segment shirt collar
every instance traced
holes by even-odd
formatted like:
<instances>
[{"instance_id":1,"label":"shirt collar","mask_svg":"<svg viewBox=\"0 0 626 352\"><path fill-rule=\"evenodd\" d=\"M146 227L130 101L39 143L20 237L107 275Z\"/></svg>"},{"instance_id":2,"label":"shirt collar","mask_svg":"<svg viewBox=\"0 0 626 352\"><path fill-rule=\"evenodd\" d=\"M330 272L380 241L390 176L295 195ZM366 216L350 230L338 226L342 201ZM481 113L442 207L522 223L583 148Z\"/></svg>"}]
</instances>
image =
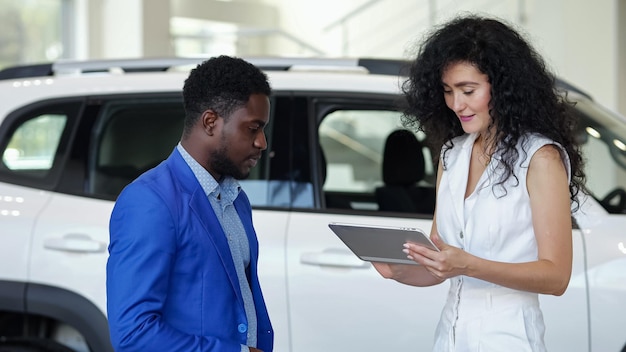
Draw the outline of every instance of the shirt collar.
<instances>
[{"instance_id":1,"label":"shirt collar","mask_svg":"<svg viewBox=\"0 0 626 352\"><path fill-rule=\"evenodd\" d=\"M239 182L231 176L227 176L222 179L221 182L217 182L212 175L193 158L184 148L180 142L177 144L177 149L194 174L201 186L206 196L212 196L226 202L231 203L236 199L241 189Z\"/></svg>"}]
</instances>

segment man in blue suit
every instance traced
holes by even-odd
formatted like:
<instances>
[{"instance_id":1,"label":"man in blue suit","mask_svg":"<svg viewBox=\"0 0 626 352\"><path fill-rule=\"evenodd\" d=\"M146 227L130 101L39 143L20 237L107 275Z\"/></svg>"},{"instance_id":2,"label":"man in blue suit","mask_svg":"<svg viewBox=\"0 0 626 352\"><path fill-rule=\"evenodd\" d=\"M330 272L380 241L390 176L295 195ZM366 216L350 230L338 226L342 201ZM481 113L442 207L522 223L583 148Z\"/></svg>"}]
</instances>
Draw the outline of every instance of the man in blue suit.
<instances>
[{"instance_id":1,"label":"man in blue suit","mask_svg":"<svg viewBox=\"0 0 626 352\"><path fill-rule=\"evenodd\" d=\"M236 180L247 177L267 147L264 128L269 122L270 88L267 78L258 68L239 58L221 56L207 60L192 70L183 87L185 122L181 141L164 162L139 177L122 191L111 214L109 256L107 267L107 306L111 339L116 351L233 351L272 351L274 335L257 276L258 242L253 226L249 200Z\"/></svg>"}]
</instances>

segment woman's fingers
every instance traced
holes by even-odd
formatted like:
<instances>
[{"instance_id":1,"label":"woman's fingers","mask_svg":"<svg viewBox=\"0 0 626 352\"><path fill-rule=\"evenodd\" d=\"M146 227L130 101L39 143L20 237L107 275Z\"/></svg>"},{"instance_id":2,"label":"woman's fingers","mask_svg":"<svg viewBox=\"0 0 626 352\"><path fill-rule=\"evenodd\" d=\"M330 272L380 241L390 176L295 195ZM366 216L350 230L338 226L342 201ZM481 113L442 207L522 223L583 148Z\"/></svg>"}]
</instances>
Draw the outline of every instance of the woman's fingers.
<instances>
[{"instance_id":1,"label":"woman's fingers","mask_svg":"<svg viewBox=\"0 0 626 352\"><path fill-rule=\"evenodd\" d=\"M417 244L409 243L405 243L404 246L403 252L407 254L407 258L408 258L420 264L429 266L434 264L435 258L437 252L430 249Z\"/></svg>"},{"instance_id":2,"label":"woman's fingers","mask_svg":"<svg viewBox=\"0 0 626 352\"><path fill-rule=\"evenodd\" d=\"M427 270L434 276L440 279L444 279L458 275L456 268L457 263L448 259L458 257L461 253L452 254L458 250L455 248L446 244L437 236L433 236L434 242L441 251L436 251L414 243L408 243L404 244L404 251L407 255L408 258L426 267Z\"/></svg>"}]
</instances>

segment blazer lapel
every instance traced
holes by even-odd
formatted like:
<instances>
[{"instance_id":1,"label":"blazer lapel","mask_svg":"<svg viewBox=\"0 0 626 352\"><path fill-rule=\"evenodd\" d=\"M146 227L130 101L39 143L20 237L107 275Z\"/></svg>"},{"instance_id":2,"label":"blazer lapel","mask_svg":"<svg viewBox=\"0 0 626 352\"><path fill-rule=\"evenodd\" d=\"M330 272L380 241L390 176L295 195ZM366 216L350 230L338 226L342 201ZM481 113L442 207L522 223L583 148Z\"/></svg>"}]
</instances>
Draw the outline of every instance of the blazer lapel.
<instances>
[{"instance_id":1,"label":"blazer lapel","mask_svg":"<svg viewBox=\"0 0 626 352\"><path fill-rule=\"evenodd\" d=\"M208 199L192 171L176 149L170 157L172 164L172 172L176 174L182 188L186 190L190 195L189 206L201 225L205 229L206 234L213 243L217 251L223 266L228 276L234 291L240 302L243 302L237 274L228 242L226 236L218 219L210 204Z\"/></svg>"},{"instance_id":2,"label":"blazer lapel","mask_svg":"<svg viewBox=\"0 0 626 352\"><path fill-rule=\"evenodd\" d=\"M237 274L228 242L223 229L201 187L199 187L199 191L194 193L190 202L190 206L205 229L208 236L218 250L218 254L227 273L232 286L236 293L238 298L243 302Z\"/></svg>"}]
</instances>

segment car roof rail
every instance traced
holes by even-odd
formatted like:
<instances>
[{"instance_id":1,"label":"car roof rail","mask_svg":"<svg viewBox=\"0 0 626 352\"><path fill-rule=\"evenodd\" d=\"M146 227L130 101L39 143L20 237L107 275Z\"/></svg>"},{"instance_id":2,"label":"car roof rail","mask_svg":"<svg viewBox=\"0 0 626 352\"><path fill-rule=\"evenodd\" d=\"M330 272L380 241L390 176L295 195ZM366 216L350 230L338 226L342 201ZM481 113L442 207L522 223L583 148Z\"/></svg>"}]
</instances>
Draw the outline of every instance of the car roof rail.
<instances>
[{"instance_id":1,"label":"car roof rail","mask_svg":"<svg viewBox=\"0 0 626 352\"><path fill-rule=\"evenodd\" d=\"M46 64L23 65L10 67L0 70L0 80L15 79L20 78L49 76L53 75L52 64L50 63L44 63Z\"/></svg>"},{"instance_id":2,"label":"car roof rail","mask_svg":"<svg viewBox=\"0 0 626 352\"><path fill-rule=\"evenodd\" d=\"M76 74L102 72L151 72L166 71L174 68L198 64L207 58L189 57L176 57L172 58L152 58L118 59L88 60L81 61L75 60L61 60L51 63L47 63L9 67L0 71L0 80L50 76L66 74ZM359 68L371 74L392 75L407 75L409 62L404 60L394 59L354 58L311 58L253 57L243 58L260 68L267 71L287 71L305 67L309 69L318 69L331 68L338 70L354 71Z\"/></svg>"},{"instance_id":3,"label":"car roof rail","mask_svg":"<svg viewBox=\"0 0 626 352\"><path fill-rule=\"evenodd\" d=\"M10 67L0 70L0 80L52 76L66 74L74 74L104 72L151 72L166 71L174 68L198 64L208 58L196 57L175 57L171 58L145 58L86 60L82 61L74 60L60 60L56 62L27 65L22 65ZM403 76L408 76L411 61L399 59L357 58L346 58L302 57L291 58L287 57L243 57L249 62L266 71L286 71L306 68L311 71L329 69L355 72L360 69L372 74ZM555 83L557 88L574 92L593 100L591 95L577 87L557 77Z\"/></svg>"}]
</instances>

